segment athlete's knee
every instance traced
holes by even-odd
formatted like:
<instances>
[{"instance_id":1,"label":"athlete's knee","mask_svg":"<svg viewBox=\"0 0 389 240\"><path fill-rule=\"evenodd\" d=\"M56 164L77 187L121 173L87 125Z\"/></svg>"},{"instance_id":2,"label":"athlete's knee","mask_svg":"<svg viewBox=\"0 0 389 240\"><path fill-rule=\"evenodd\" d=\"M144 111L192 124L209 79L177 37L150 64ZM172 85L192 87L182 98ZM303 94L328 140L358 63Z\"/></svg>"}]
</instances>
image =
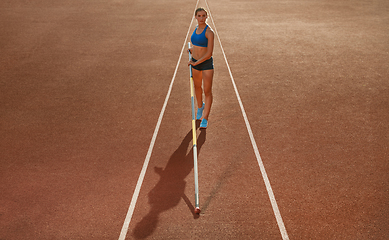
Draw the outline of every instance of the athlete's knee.
<instances>
[{"instance_id":1,"label":"athlete's knee","mask_svg":"<svg viewBox=\"0 0 389 240\"><path fill-rule=\"evenodd\" d=\"M207 97L212 97L212 89L205 89L204 91L204 95Z\"/></svg>"},{"instance_id":2,"label":"athlete's knee","mask_svg":"<svg viewBox=\"0 0 389 240\"><path fill-rule=\"evenodd\" d=\"M194 87L196 91L200 91L201 90L202 92L202 88L201 84L194 84Z\"/></svg>"}]
</instances>

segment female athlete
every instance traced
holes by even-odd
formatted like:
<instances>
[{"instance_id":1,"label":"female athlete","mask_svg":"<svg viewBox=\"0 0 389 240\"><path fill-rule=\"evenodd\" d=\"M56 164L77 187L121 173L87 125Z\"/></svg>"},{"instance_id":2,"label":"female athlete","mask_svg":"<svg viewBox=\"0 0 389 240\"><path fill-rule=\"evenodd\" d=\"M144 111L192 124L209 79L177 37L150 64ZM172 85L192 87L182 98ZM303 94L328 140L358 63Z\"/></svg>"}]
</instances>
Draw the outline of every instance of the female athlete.
<instances>
[{"instance_id":1,"label":"female athlete","mask_svg":"<svg viewBox=\"0 0 389 240\"><path fill-rule=\"evenodd\" d=\"M202 119L200 124L200 128L207 128L208 124L208 119L210 112L213 99L212 92L212 84L214 72L213 59L212 57L214 45L214 31L206 24L207 16L207 11L203 8L198 8L195 12L195 17L198 23L198 24L191 37L192 47L188 51L192 53L192 58L187 65L192 65L192 72L195 90L195 93L198 107L196 119L198 120ZM203 87L205 99L203 103Z\"/></svg>"}]
</instances>

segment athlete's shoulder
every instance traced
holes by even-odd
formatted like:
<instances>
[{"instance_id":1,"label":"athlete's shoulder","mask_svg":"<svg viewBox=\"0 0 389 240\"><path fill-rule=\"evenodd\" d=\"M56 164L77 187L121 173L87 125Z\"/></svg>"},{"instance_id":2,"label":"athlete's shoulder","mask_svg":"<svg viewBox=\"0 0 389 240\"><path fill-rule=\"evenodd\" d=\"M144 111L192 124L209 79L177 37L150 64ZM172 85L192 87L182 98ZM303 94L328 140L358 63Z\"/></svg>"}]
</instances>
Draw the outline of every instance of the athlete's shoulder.
<instances>
[{"instance_id":1,"label":"athlete's shoulder","mask_svg":"<svg viewBox=\"0 0 389 240\"><path fill-rule=\"evenodd\" d=\"M214 32L212 28L210 27L212 26L206 25L208 26L206 30L206 33L205 33L207 36L208 38L209 35L214 36Z\"/></svg>"}]
</instances>

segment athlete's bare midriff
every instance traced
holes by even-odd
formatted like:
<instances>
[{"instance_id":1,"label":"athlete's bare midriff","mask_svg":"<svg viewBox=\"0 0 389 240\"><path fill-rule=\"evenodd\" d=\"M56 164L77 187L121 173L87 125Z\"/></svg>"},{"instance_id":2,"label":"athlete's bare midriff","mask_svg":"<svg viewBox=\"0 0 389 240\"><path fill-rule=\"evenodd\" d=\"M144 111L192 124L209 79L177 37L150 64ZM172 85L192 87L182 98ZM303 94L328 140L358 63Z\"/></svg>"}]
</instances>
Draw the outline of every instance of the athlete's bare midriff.
<instances>
[{"instance_id":1,"label":"athlete's bare midriff","mask_svg":"<svg viewBox=\"0 0 389 240\"><path fill-rule=\"evenodd\" d=\"M198 60L203 57L206 53L207 51L207 47L202 47L193 45L192 50L192 57L197 60Z\"/></svg>"}]
</instances>

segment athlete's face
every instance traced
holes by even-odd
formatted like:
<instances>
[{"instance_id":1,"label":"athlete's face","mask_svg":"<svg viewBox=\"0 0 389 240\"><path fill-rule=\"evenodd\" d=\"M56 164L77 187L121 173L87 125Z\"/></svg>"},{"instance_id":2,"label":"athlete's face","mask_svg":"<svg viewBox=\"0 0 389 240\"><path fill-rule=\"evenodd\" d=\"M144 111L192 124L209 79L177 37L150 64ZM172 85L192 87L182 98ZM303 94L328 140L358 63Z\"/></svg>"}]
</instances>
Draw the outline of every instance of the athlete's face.
<instances>
[{"instance_id":1,"label":"athlete's face","mask_svg":"<svg viewBox=\"0 0 389 240\"><path fill-rule=\"evenodd\" d=\"M207 17L207 15L205 11L198 11L195 17L197 20L199 25L200 24L205 24Z\"/></svg>"}]
</instances>

